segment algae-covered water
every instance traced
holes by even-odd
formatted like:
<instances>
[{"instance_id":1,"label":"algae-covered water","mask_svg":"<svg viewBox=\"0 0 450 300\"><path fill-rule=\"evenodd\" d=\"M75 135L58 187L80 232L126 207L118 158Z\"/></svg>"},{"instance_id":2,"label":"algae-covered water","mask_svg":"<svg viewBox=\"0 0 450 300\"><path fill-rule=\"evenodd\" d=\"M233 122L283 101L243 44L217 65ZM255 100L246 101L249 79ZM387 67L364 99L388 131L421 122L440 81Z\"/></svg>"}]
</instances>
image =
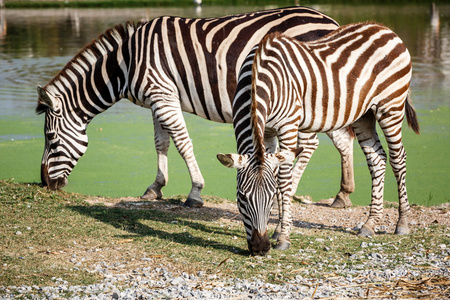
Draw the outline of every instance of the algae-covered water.
<instances>
[{"instance_id":1,"label":"algae-covered water","mask_svg":"<svg viewBox=\"0 0 450 300\"><path fill-rule=\"evenodd\" d=\"M20 182L40 182L40 162L44 146L43 117L35 114L36 86L46 84L70 59L84 45L113 25L130 20L150 19L162 15L175 15L187 17L209 17L258 10L266 7L258 6L205 6L199 8L76 9L0 10L0 179L14 178ZM341 24L370 20L379 21L393 28L406 43L413 58L412 98L419 116L421 135L416 135L405 126L403 137L407 153L407 185L409 198L412 203L429 205L448 201L450 192L450 161L448 157L450 140L450 5L438 5L440 21L437 25L431 17L429 6L423 4L395 6L382 5L366 6L324 5L315 7L334 18ZM106 112L96 117L88 127L89 147L70 176L66 191L103 196L140 196L153 181L156 174L156 156L154 148L151 112L123 100ZM231 125L214 123L189 114L185 115L196 156L206 182L203 194L214 195L230 199L235 197L235 170L225 168L215 159L218 152L236 152L236 146ZM306 170L297 193L311 195L314 200L332 197L338 191L340 180L340 157L325 135L320 135L321 143ZM164 190L165 196L189 193L191 184L187 168L172 144L169 153L169 184ZM370 203L371 182L364 155L355 141L355 168L356 190L352 197L354 204L365 205ZM386 201L397 201L396 183L389 166L387 172L385 197Z\"/></svg>"}]
</instances>

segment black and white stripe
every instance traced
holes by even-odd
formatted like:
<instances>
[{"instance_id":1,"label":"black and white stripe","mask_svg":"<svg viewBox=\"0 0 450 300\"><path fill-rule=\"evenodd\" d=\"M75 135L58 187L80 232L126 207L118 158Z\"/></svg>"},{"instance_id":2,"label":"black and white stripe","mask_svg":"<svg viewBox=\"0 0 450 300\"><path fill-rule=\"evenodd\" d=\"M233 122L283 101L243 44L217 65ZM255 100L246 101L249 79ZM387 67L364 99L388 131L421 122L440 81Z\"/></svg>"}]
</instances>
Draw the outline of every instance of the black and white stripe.
<instances>
[{"instance_id":1,"label":"black and white stripe","mask_svg":"<svg viewBox=\"0 0 450 300\"><path fill-rule=\"evenodd\" d=\"M386 156L377 135L375 125L377 120L389 145L390 162L398 183L399 199L399 217L396 234L409 234L407 219L409 208L406 192L405 178L406 170L406 154L401 141L401 124L406 111L407 121L418 134L419 129L415 113L407 97L411 78L411 59L408 51L399 37L389 29L377 24L363 23L345 26L317 41L303 42L278 34L271 34L265 37L257 49L252 67L252 102L242 103L235 102L234 123L240 154L220 156L225 165L238 168L238 202L242 202L241 206L258 212L243 216L251 218L259 213L268 216L269 210L260 209L261 206L270 206L278 188L282 201L281 227L276 248L283 249L290 247L289 234L291 229L290 196L293 154L298 146L298 131L309 132L331 132L352 125L362 149L366 156L373 181L370 217L360 231L361 235L374 235L374 226L380 221L383 205L383 192ZM273 185L274 179L266 175L263 179L248 172L247 169L273 169L279 165L279 172L275 174L278 186ZM281 152L269 155L266 139L277 137ZM267 230L267 224L259 224L251 219L245 222L253 224L253 234L263 235ZM246 182L248 186L266 190L264 194L247 191L245 197L240 197L242 188L240 182ZM248 245L258 249L267 243L267 239L258 239L259 244ZM274 162L269 158L275 155L280 159ZM245 161L249 163L237 165L236 161ZM239 138L251 136L251 140Z\"/></svg>"},{"instance_id":2,"label":"black and white stripe","mask_svg":"<svg viewBox=\"0 0 450 300\"><path fill-rule=\"evenodd\" d=\"M162 198L161 188L168 184L167 154L170 137L188 166L192 182L192 188L187 201L188 206L202 206L200 194L204 181L197 164L182 112L189 112L216 122L232 122L232 98L235 91L238 72L247 55L266 33L283 32L287 35L306 40L315 39L337 28L336 21L310 8L291 7L217 18L189 19L177 17L161 17L137 26L130 24L110 29L76 55L51 82L39 90L38 112L46 112L45 135L54 134L54 138L46 140L46 147L42 161L42 182L53 189L62 188L68 176L87 146L86 127L90 120L124 97L134 103L152 110L155 130L155 144L158 156L158 171L155 182L147 188L144 198ZM54 152L54 143L64 144L65 152Z\"/></svg>"}]
</instances>

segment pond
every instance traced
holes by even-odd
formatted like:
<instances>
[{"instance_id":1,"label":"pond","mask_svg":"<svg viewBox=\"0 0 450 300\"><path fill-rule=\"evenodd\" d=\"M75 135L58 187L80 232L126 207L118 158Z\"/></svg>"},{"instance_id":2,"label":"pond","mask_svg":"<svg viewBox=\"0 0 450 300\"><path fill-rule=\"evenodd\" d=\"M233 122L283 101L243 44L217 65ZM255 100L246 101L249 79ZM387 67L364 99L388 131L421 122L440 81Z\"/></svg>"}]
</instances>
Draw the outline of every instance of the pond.
<instances>
[{"instance_id":1,"label":"pond","mask_svg":"<svg viewBox=\"0 0 450 300\"><path fill-rule=\"evenodd\" d=\"M14 178L21 182L40 182L40 161L44 145L43 128L43 117L34 113L37 98L36 86L45 84L86 44L117 23L145 20L164 15L173 15L185 17L212 17L259 10L275 6L204 6L179 8L87 9L0 9L0 179ZM432 14L429 4L413 5L400 5L311 5L343 24L371 20L380 22L392 28L405 42L413 58L412 98L422 126L420 137L405 128L405 146L408 153L408 190L411 203L430 204L448 201L450 161L447 157L449 147L450 69L450 4L436 6L437 13ZM156 158L153 141L151 112L123 100L106 112L95 118L88 128L90 142L88 151L81 159L69 178L69 183L64 190L100 196L140 196L153 181L156 171ZM191 115L185 115L197 159L206 181L204 194L233 199L235 191L235 171L223 168L214 156L219 152L236 152L236 146L231 125L213 123ZM309 194L316 200L332 197L338 190L340 178L339 155L325 135L320 136L321 143L305 173L297 194ZM172 145L169 154L169 184L164 191L166 196L189 193L190 179L184 163ZM370 200L370 176L362 153L355 142L355 163L356 191L352 197L356 204L368 204ZM386 181L386 200L397 201L395 180L388 166Z\"/></svg>"}]
</instances>

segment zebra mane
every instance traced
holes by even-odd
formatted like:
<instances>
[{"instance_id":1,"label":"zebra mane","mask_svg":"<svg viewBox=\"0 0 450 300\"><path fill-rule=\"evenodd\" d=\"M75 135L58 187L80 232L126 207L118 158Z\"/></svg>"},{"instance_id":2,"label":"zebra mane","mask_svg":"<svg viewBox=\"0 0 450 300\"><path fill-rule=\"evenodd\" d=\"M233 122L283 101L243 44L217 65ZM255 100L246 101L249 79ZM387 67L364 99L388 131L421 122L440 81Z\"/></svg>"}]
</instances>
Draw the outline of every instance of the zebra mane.
<instances>
[{"instance_id":1,"label":"zebra mane","mask_svg":"<svg viewBox=\"0 0 450 300\"><path fill-rule=\"evenodd\" d=\"M264 135L266 118L268 113L266 103L259 102L256 98L256 94L257 84L258 78L256 77L257 71L260 66L260 60L264 45L270 40L276 37L284 36L280 32L274 32L266 35L261 41L255 53L254 60L252 66L252 74L251 97L251 124L255 156L260 163L260 166L262 166L265 160L265 152ZM265 99L269 101L271 99Z\"/></svg>"},{"instance_id":2,"label":"zebra mane","mask_svg":"<svg viewBox=\"0 0 450 300\"><path fill-rule=\"evenodd\" d=\"M48 92L52 94L58 94L56 87L61 80L73 78L74 74L84 73L89 70L92 65L96 64L96 62L111 53L117 50L123 43L127 41L134 32L137 26L130 22L127 22L125 26L120 24L108 29L96 39L95 39L90 43L84 46L44 88ZM39 114L45 112L48 107L39 100L35 111Z\"/></svg>"}]
</instances>

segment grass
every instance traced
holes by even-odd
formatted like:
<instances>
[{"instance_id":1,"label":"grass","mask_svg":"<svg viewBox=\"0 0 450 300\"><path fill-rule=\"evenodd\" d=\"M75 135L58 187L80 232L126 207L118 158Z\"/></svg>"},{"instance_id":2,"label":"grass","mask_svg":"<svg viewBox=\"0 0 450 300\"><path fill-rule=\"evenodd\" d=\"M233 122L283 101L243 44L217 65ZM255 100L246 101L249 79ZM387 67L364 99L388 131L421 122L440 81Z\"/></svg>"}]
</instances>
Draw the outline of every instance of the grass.
<instances>
[{"instance_id":1,"label":"grass","mask_svg":"<svg viewBox=\"0 0 450 300\"><path fill-rule=\"evenodd\" d=\"M74 243L83 235L86 243L93 243L92 238L87 236L86 232L92 232L97 226L89 226L88 231L82 217L66 208L73 203L82 203L82 197L75 195L70 196L70 202L67 195L59 193L48 193L35 184L15 184L10 181L2 181L0 193L1 205L0 223L1 228L1 262L2 266L0 278L0 285L14 285L27 283L34 284L48 284L53 276L62 277L71 276L73 283L90 283L100 279L83 271L69 275L60 258L61 254L65 251L74 247ZM98 234L101 234L101 230L97 230Z\"/></svg>"},{"instance_id":2,"label":"grass","mask_svg":"<svg viewBox=\"0 0 450 300\"><path fill-rule=\"evenodd\" d=\"M108 111L96 117L88 128L89 146L85 155L81 158L69 177L65 191L97 196L113 197L140 196L153 181L156 174L156 154L154 149L152 120L149 111L123 101ZM430 206L449 201L450 185L448 186L450 162L446 157L446 150L450 145L449 131L445 129L450 127L449 108L443 108L433 111L421 110L419 116L421 127L421 135L415 135L405 124L403 134L407 155L407 184L409 201L414 204ZM210 122L189 114L184 114L194 147L194 152L206 184L201 195L213 195L232 200L236 192L236 170L223 167L216 158L216 153L231 153L236 151L236 145L231 124L221 124ZM40 180L40 160L42 156L44 144L43 133L43 116L30 115L25 118L5 117L0 121L0 137L12 135L32 137L30 138L0 141L0 152L4 154L0 159L0 179L14 178L19 182L36 182ZM339 188L340 180L340 158L331 141L323 134L319 134L320 144L304 173L297 192L300 195L310 195L314 202L335 196ZM178 194L188 194L191 187L191 181L184 162L171 141L169 152L169 183L163 190L165 196L169 198ZM371 179L365 158L356 141L354 147L354 167L356 187L355 192L350 196L354 205L370 205ZM396 181L390 166L386 168L385 193L385 202L398 202ZM384 138L380 137L385 149L387 148Z\"/></svg>"},{"instance_id":3,"label":"grass","mask_svg":"<svg viewBox=\"0 0 450 300\"><path fill-rule=\"evenodd\" d=\"M159 265L171 266L175 272L196 273L202 271L209 275L237 278L259 278L280 284L301 275L312 278L326 278L339 275L340 271L350 266L357 269L364 268L364 262L371 253L378 251L391 258L392 269L399 264L404 264L407 258L401 255L398 250L409 255L416 250L416 246L420 243L434 252L439 244L449 244L447 227L437 225L415 230L410 236L378 235L370 240L360 238L340 227L308 229L296 229L291 236L292 247L286 251L271 251L267 257L249 257L243 226L236 213L223 208L228 201L217 197L205 197L208 205L201 209L186 209L181 206L184 196L178 196L163 201L143 202L133 198L100 198L65 192L52 192L34 183L16 183L12 180L1 180L0 188L0 286L41 285L56 285L55 278L61 278L72 285L85 285L101 281L101 276L90 272L94 267L105 263L124 265L130 272L134 268ZM361 248L361 241L370 242L368 248ZM386 265L371 268L384 270Z\"/></svg>"}]
</instances>

